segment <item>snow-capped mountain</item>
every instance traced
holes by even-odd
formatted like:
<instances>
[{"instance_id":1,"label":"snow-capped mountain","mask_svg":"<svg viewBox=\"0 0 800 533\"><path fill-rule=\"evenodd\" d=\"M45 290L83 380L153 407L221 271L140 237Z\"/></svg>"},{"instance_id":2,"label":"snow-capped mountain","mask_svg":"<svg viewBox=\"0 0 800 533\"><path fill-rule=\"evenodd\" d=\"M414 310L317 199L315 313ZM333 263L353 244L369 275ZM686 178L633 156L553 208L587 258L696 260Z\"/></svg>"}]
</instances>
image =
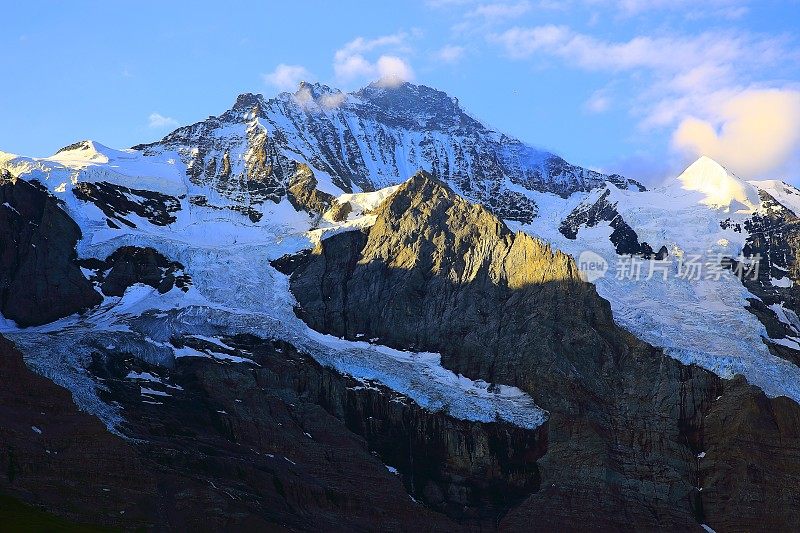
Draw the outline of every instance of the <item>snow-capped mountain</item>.
<instances>
[{"instance_id":1,"label":"snow-capped mountain","mask_svg":"<svg viewBox=\"0 0 800 533\"><path fill-rule=\"evenodd\" d=\"M634 180L587 170L489 129L461 109L456 99L434 89L406 83L394 89L373 85L350 94L321 85L302 83L296 93L283 93L271 99L251 94L240 95L231 111L174 131L158 142L118 151L89 140L69 145L51 157L38 159L2 154L0 162L12 175L39 181L65 203L92 243L132 238L126 228L192 243L235 244L261 242L264 228L281 241L301 236L313 243L332 232L371 224L370 211L415 169L427 169L465 198L482 203L506 221L577 257L586 250L606 256L609 272L596 282L601 295L609 299L621 324L682 360L697 363L728 377L740 372L772 394L800 398L800 370L772 353L775 342L792 351L800 330L786 314L792 311L793 244L775 244L775 226L792 227L800 197L796 189L781 182L745 182L708 157L701 157L675 179L648 192ZM683 256L700 256L705 263L768 250L762 261L765 291L786 293L764 306L790 306L753 314L753 294L740 282L723 277L712 284L681 283L687 280L616 279L621 259L632 254L645 260L670 261L676 273ZM770 239L759 238L768 224ZM732 329L741 333L733 338L723 333Z\"/></svg>"},{"instance_id":2,"label":"snow-capped mountain","mask_svg":"<svg viewBox=\"0 0 800 533\"><path fill-rule=\"evenodd\" d=\"M147 155L177 152L187 166L193 183L210 184L221 194L249 205L281 198L300 164L310 167L321 191L333 194L367 192L398 184L419 169L434 173L467 198L482 203L505 219L529 221L537 206L518 189L551 192L565 196L577 191L588 191L608 181L622 188L642 189L640 184L617 175L606 175L570 164L557 156L487 128L460 108L458 100L429 87L407 83L390 88L374 84L352 93L344 93L323 85L302 83L296 93L283 93L270 100L255 94L241 94L232 109L216 117L178 129L159 142L135 147Z\"/></svg>"},{"instance_id":3,"label":"snow-capped mountain","mask_svg":"<svg viewBox=\"0 0 800 533\"><path fill-rule=\"evenodd\" d=\"M0 332L20 350L28 366L70 391L77 406L99 418L111 432L136 440L161 439L162 424L137 425L163 415L188 433L200 432L228 455L230 450L203 432L219 426L226 442L248 442L247 460L276 476L243 489L233 474L223 489L241 516L240 502L260 501L264 485L290 503L280 520L295 516L297 502L352 510L353 504L326 486L329 464L312 462L321 457L398 465L403 484L389 490L412 495L404 516L413 516L419 499L434 516L518 527L535 514L559 524L591 511L585 495L613 493L594 517L609 529L628 524L685 526L754 509L729 509L732 473L719 469L754 451L729 440L727 417L744 416L743 426L767 425L800 402L800 218L800 191L782 182L744 181L705 156L661 187L646 190L634 180L587 170L488 128L462 110L456 99L428 87L406 84L392 88L372 85L351 94L305 82L294 94L239 96L232 110L174 131L158 142L118 150L84 140L43 159L0 153ZM345 442L353 432L370 445L301 455L318 409L326 411L327 444ZM186 429L187 412L214 404L209 422ZM746 486L762 495L787 479L764 475ZM758 460L758 468L770 469L792 450L789 446ZM696 463L716 445L719 462L701 472ZM586 285L577 272L587 263L600 268ZM771 406L755 414L738 408L744 400ZM774 507L792 510L790 493ZM254 392L273 394L266 409ZM285 423L294 433L276 445ZM267 435L258 428L263 419L272 425ZM436 454L418 444L435 442ZM392 437L408 443L398 452Z\"/></svg>"}]
</instances>

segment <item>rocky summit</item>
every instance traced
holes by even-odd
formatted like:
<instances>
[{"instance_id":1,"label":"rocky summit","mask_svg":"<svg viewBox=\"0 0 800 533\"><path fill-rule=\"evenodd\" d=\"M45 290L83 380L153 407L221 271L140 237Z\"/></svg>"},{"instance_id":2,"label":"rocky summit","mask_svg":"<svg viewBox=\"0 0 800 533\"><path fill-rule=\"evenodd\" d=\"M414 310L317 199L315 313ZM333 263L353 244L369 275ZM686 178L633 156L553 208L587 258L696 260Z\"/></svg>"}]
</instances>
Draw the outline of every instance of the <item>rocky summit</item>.
<instances>
[{"instance_id":1,"label":"rocky summit","mask_svg":"<svg viewBox=\"0 0 800 533\"><path fill-rule=\"evenodd\" d=\"M21 517L31 523L130 530L453 531L735 531L786 530L800 521L800 232L800 191L781 181L746 181L705 156L662 186L646 189L633 178L589 170L491 129L464 110L456 98L424 85L376 83L350 93L306 82L273 98L243 93L227 111L169 133L163 139L120 150L87 140L69 144L50 157L36 158L0 153L0 478L0 524Z\"/></svg>"}]
</instances>

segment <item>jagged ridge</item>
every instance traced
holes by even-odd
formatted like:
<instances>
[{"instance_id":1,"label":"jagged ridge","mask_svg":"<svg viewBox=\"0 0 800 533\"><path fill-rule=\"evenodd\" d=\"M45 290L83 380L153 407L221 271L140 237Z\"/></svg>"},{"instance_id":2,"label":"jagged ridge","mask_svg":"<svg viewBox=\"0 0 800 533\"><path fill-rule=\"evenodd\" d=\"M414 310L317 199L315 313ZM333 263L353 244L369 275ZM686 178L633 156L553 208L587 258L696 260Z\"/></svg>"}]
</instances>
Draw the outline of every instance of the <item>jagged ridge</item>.
<instances>
[{"instance_id":1,"label":"jagged ridge","mask_svg":"<svg viewBox=\"0 0 800 533\"><path fill-rule=\"evenodd\" d=\"M180 153L194 182L211 184L218 190L240 201L255 203L282 198L298 164L308 164L326 192L370 191L397 184L421 168L439 177L465 197L485 205L501 218L529 222L536 214L536 203L520 190L551 192L563 196L597 187L608 181L619 187L643 189L640 184L617 175L607 175L570 164L559 157L492 130L464 112L456 99L429 87L405 83L395 88L371 85L349 95L323 85L302 83L295 94L283 93L271 99L249 93L240 95L232 109L217 117L175 130L159 142L133 147L148 154L174 150Z\"/></svg>"}]
</instances>

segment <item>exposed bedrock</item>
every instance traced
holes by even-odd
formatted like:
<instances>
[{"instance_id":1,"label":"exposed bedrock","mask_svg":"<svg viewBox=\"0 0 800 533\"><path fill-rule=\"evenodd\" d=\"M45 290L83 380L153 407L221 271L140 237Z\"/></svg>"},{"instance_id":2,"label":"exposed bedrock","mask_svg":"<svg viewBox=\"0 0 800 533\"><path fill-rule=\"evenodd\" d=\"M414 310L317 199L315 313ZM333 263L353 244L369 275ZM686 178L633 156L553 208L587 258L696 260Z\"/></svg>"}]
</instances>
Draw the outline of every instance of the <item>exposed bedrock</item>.
<instances>
[{"instance_id":1,"label":"exposed bedrock","mask_svg":"<svg viewBox=\"0 0 800 533\"><path fill-rule=\"evenodd\" d=\"M76 262L76 245L81 236L80 228L60 207L58 201L37 183L14 178L6 171L0 171L0 311L5 318L12 319L22 327L43 324L97 305L102 299L82 273Z\"/></svg>"},{"instance_id":2,"label":"exposed bedrock","mask_svg":"<svg viewBox=\"0 0 800 533\"><path fill-rule=\"evenodd\" d=\"M134 214L155 225L164 226L176 221L176 217L172 214L181 210L180 202L177 198L157 192L129 188L124 186L106 182L80 182L73 188L73 193L80 201L92 203L106 215L109 227L120 229L119 223L134 229L137 225L129 219L129 215Z\"/></svg>"},{"instance_id":3,"label":"exposed bedrock","mask_svg":"<svg viewBox=\"0 0 800 533\"><path fill-rule=\"evenodd\" d=\"M714 408L735 411L740 399L726 400L729 385L709 371L683 365L615 326L608 302L599 297L592 285L581 281L573 259L524 234L514 234L483 208L470 204L427 175L419 174L404 185L377 210L377 222L366 233L347 232L323 240L309 255L280 263L283 270L294 270L289 284L299 303L297 313L316 329L352 339L363 334L395 347L441 352L444 366L470 377L520 386L550 413L547 453L539 461L542 488L506 515L502 524L510 529L580 529L590 525L600 529L655 528L696 529L700 523L716 524L723 516L733 525L739 513L771 514L770 520L791 520L798 506L738 509L729 503L749 492L766 495L775 487L766 473L756 481L743 479L732 485L730 477L699 476L697 455L713 442L739 469L738 454L718 431L711 431L704 417ZM751 387L747 393L753 401L775 403ZM776 461L760 461L759 469L783 468ZM792 457L791 447L778 452L784 460ZM717 499L706 502L705 492L713 489ZM798 406L790 402L783 408L795 414ZM785 490L798 497L797 485ZM747 450L746 439L737 445Z\"/></svg>"},{"instance_id":4,"label":"exposed bedrock","mask_svg":"<svg viewBox=\"0 0 800 533\"><path fill-rule=\"evenodd\" d=\"M656 251L645 241L640 242L637 232L623 219L617 209L617 203L608 201L611 194L610 189L606 189L600 197L593 204L585 203L578 206L560 223L559 232L569 239L575 240L581 227L595 227L604 222L608 222L612 230L609 240L614 245L616 253L620 255L639 255L645 258L664 259L668 254L667 248L663 245Z\"/></svg>"},{"instance_id":5,"label":"exposed bedrock","mask_svg":"<svg viewBox=\"0 0 800 533\"><path fill-rule=\"evenodd\" d=\"M526 430L503 422L479 423L454 419L444 412L429 412L403 396L375 383L358 381L324 367L286 343L243 335L224 339L227 349L182 336L174 342L248 358L252 363L232 363L210 357L180 358L171 370L147 365L129 355L97 350L90 370L105 381L108 398L120 403L126 420L119 429L134 440L143 456L153 461L175 486L176 505L187 510L174 525L208 528L274 523L304 530L323 527L327 530L465 530L492 527L505 512L538 489L539 475L536 460L545 450L546 430ZM198 479L197 487L185 479Z\"/></svg>"},{"instance_id":6,"label":"exposed bedrock","mask_svg":"<svg viewBox=\"0 0 800 533\"><path fill-rule=\"evenodd\" d=\"M175 261L171 261L154 249L147 247L125 246L119 248L104 260L93 259L83 259L79 261L81 266L94 272L90 277L91 281L95 282L106 296L122 296L127 288L137 283L141 283L155 288L162 294L167 292L176 286L186 292L191 284L191 277L185 273L183 265Z\"/></svg>"}]
</instances>

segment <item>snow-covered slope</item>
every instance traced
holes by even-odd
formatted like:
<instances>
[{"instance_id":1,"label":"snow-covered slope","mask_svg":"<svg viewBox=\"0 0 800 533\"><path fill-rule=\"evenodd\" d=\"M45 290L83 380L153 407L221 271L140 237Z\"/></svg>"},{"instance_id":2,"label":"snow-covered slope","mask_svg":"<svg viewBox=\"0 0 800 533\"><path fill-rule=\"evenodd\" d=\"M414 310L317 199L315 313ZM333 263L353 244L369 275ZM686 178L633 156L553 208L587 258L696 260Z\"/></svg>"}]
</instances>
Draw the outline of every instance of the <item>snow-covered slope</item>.
<instances>
[{"instance_id":1,"label":"snow-covered slope","mask_svg":"<svg viewBox=\"0 0 800 533\"><path fill-rule=\"evenodd\" d=\"M315 332L295 316L287 279L270 265L270 260L307 248L328 232L360 227L375 222L369 212L393 190L343 195L335 202L351 208L344 220L315 216L294 207L286 198L259 206L262 216L256 221L240 211L193 203L185 192L213 194L213 190L187 182L171 168L182 166L162 156L148 158L136 152L118 152L87 141L47 159L14 158L8 167L23 179L40 180L57 197L82 230L83 238L78 247L79 258L105 258L124 246L149 247L184 265L191 278L191 287L185 292L175 287L164 294L140 283L129 287L122 297L108 295L100 306L82 315L74 315L41 327L19 328L11 321L0 318L0 331L23 351L28 365L71 391L79 407L97 415L112 428L121 421L119 411L99 398L97 390L102 387L87 370L93 349L124 351L152 364L170 366L176 357L192 355L219 359L218 354L175 347L170 340L184 336L211 339L243 333L284 340L328 366L366 383L381 383L433 411L445 409L456 418L489 422L499 418L525 428L537 428L548 416L520 389L463 378L441 367L439 354L404 352L362 341L350 342ZM175 202L168 223L131 212L118 214L128 201L150 201L156 193ZM98 185L111 175L114 180L110 204L82 197L81 186L89 183ZM130 193L132 187L152 186L164 181L164 187ZM114 224L109 210L130 224ZM162 192L183 193L174 198ZM235 361L250 365L246 357Z\"/></svg>"},{"instance_id":2,"label":"snow-covered slope","mask_svg":"<svg viewBox=\"0 0 800 533\"><path fill-rule=\"evenodd\" d=\"M161 157L146 157L136 150L115 150L93 141L86 140L65 147L52 156L43 158L32 158L16 156L11 154L0 155L0 167L8 169L13 174L29 179L35 179L46 185L52 191L58 193L66 193L79 182L106 182L136 189L156 191L173 196L186 195L185 169L175 154Z\"/></svg>"},{"instance_id":3,"label":"snow-covered slope","mask_svg":"<svg viewBox=\"0 0 800 533\"><path fill-rule=\"evenodd\" d=\"M613 188L575 195L565 200L552 195L546 201L537 196L541 214L531 224L518 227L549 241L555 247L573 254L578 260L600 256L605 262L606 272L594 281L600 294L611 302L616 321L639 337L686 363L695 363L724 377L741 374L772 396L786 395L800 402L800 369L790 358L776 355L770 345L794 342L782 336L773 340L758 315L747 310L761 300L736 276L724 266L729 258L739 259L757 253L754 243L763 241L763 218L781 213L772 197L759 195L758 182L748 183L734 176L710 158L702 157L675 179L658 188L643 192L624 191ZM634 249L644 242L653 250L665 248L668 254L664 258L620 255L620 241L625 249ZM768 282L780 263L777 254L764 253L760 266ZM760 189L784 192L782 198L792 200L793 187L778 183L769 183ZM791 284L789 278L777 279L778 284Z\"/></svg>"},{"instance_id":4,"label":"snow-covered slope","mask_svg":"<svg viewBox=\"0 0 800 533\"><path fill-rule=\"evenodd\" d=\"M784 206L792 211L796 215L800 215L800 190L793 186L778 180L764 180L758 181L755 180L747 182L760 190L767 193Z\"/></svg>"}]
</instances>

